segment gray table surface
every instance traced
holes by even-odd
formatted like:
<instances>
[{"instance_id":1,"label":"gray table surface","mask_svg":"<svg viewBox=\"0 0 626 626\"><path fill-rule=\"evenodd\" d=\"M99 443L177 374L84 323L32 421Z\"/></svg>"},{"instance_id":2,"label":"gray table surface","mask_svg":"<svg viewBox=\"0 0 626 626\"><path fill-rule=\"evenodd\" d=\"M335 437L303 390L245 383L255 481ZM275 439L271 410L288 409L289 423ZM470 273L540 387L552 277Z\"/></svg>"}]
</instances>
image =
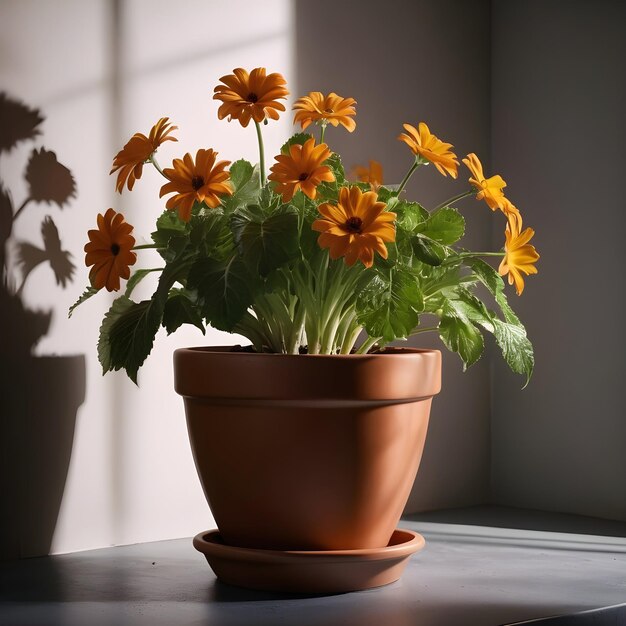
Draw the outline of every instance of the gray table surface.
<instances>
[{"instance_id":1,"label":"gray table surface","mask_svg":"<svg viewBox=\"0 0 626 626\"><path fill-rule=\"evenodd\" d=\"M219 583L201 555L194 550L189 538L97 550L0 564L0 622L3 626L46 625L131 625L144 626L230 625L453 626L496 626L626 603L626 524L622 523L486 507L458 511L441 512L402 519L401 527L420 531L428 541L425 549L412 557L401 580L385 587L361 592L320 596L294 596L244 590ZM626 625L626 606L603 613L606 617L583 623Z\"/></svg>"}]
</instances>

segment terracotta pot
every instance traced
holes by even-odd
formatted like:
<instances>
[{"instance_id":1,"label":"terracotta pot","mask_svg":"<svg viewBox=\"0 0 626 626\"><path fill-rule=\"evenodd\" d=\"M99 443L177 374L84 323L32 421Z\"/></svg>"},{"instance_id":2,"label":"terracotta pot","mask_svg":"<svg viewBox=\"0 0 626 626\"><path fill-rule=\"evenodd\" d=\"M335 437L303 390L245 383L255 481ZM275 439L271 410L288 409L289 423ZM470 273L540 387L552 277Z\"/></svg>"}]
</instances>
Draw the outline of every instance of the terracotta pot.
<instances>
[{"instance_id":1,"label":"terracotta pot","mask_svg":"<svg viewBox=\"0 0 626 626\"><path fill-rule=\"evenodd\" d=\"M427 429L432 396L440 391L441 353L435 350L393 349L378 355L291 355L232 352L227 348L193 348L174 351L175 390L184 397L191 446L202 486L224 542L232 546L277 550L343 550L387 547L408 498L421 458Z\"/></svg>"}]
</instances>

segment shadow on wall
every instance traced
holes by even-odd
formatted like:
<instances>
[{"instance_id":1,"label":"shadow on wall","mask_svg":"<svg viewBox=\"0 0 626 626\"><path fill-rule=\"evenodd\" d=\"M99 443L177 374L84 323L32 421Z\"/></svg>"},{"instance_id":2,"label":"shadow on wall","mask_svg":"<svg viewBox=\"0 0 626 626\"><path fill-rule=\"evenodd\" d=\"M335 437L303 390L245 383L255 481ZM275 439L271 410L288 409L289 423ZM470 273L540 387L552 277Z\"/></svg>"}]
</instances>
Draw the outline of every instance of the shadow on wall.
<instances>
[{"instance_id":1,"label":"shadow on wall","mask_svg":"<svg viewBox=\"0 0 626 626\"><path fill-rule=\"evenodd\" d=\"M72 173L57 160L54 152L41 148L32 150L24 174L28 190L27 198L16 209L5 181L0 180L0 351L2 366L0 388L0 560L49 554L62 498L72 450L76 414L85 397L85 356L33 356L33 349L50 328L52 311L32 310L23 303L22 292L30 273L40 265L49 263L58 285L64 288L71 281L75 268L68 251L63 250L58 231L52 217L46 216L41 223L40 242L15 241L12 236L14 224L29 204L45 202L63 209L75 194L76 188ZM38 126L43 122L42 114L0 92L0 156L5 156L20 142L34 140L40 133Z\"/></svg>"}]
</instances>

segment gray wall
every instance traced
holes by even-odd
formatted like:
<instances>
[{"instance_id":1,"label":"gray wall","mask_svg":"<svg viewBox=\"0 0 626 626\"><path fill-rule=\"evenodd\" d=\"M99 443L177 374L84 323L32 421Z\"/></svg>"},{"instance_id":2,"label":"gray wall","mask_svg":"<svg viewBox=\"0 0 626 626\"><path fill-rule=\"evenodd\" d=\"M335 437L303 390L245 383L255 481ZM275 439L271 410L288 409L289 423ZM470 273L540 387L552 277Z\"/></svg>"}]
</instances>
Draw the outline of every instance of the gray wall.
<instances>
[{"instance_id":1,"label":"gray wall","mask_svg":"<svg viewBox=\"0 0 626 626\"><path fill-rule=\"evenodd\" d=\"M536 373L529 387L520 393L519 383L494 361L492 433L493 496L498 503L626 520L626 413L623 396L626 380L625 304L626 170L626 3L622 1L500 0L493 3L492 144L493 166L505 175L511 195L537 233L535 239L540 252L539 275L527 281L527 290L515 303L536 347Z\"/></svg>"},{"instance_id":2,"label":"gray wall","mask_svg":"<svg viewBox=\"0 0 626 626\"><path fill-rule=\"evenodd\" d=\"M489 68L490 14L488 1L467 2L462 0L425 0L376 2L321 0L316 3L300 0L296 4L296 96L313 91L334 92L357 99L357 129L352 135L341 129L329 128L325 137L332 148L341 154L347 168L372 158L384 163L386 183L399 183L413 160L406 146L396 139L404 123L427 122L435 135L454 144L458 154L474 151L489 161L490 77ZM415 488L408 505L409 511L479 504L489 497L489 363L484 359L463 375L458 357L444 351L444 391L434 402L426 449ZM421 170L409 184L409 195L431 207L465 189L466 183L443 178L433 167ZM467 213L473 246L486 246L490 240L491 214L483 206L469 201ZM419 345L441 348L440 342L421 340Z\"/></svg>"}]
</instances>

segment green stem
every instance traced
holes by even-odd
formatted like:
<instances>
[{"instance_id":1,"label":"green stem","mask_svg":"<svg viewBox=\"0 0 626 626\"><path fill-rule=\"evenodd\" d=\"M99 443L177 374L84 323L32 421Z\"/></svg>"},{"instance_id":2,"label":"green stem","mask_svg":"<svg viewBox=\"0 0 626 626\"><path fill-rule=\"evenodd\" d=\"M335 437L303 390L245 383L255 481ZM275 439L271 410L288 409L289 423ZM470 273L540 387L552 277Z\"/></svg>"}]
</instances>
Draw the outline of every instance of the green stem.
<instances>
[{"instance_id":1,"label":"green stem","mask_svg":"<svg viewBox=\"0 0 626 626\"><path fill-rule=\"evenodd\" d=\"M265 167L264 146L262 137L261 128L259 123L255 121L256 128L259 147L259 156L260 178L262 188L266 182L265 171Z\"/></svg>"},{"instance_id":2,"label":"green stem","mask_svg":"<svg viewBox=\"0 0 626 626\"><path fill-rule=\"evenodd\" d=\"M33 198L27 197L22 204L18 209L12 218L14 223L15 221L19 215L24 209L32 199Z\"/></svg>"},{"instance_id":3,"label":"green stem","mask_svg":"<svg viewBox=\"0 0 626 626\"><path fill-rule=\"evenodd\" d=\"M321 126L320 135L320 139L319 143L321 144L324 143L324 137L327 124L326 123L322 123Z\"/></svg>"},{"instance_id":4,"label":"green stem","mask_svg":"<svg viewBox=\"0 0 626 626\"><path fill-rule=\"evenodd\" d=\"M424 328L418 329L412 332L411 332L409 336L414 336L422 333L431 332L435 332L439 330L438 327L428 327Z\"/></svg>"},{"instance_id":5,"label":"green stem","mask_svg":"<svg viewBox=\"0 0 626 626\"><path fill-rule=\"evenodd\" d=\"M381 337L368 337L363 343L356 351L357 354L366 354L372 346L376 344Z\"/></svg>"},{"instance_id":6,"label":"green stem","mask_svg":"<svg viewBox=\"0 0 626 626\"><path fill-rule=\"evenodd\" d=\"M499 252L473 252L461 253L457 255L462 258L484 256L504 256L506 253L503 251Z\"/></svg>"},{"instance_id":7,"label":"green stem","mask_svg":"<svg viewBox=\"0 0 626 626\"><path fill-rule=\"evenodd\" d=\"M143 245L138 245L133 247L132 249L134 250L147 249L156 249L159 247L155 244L141 244Z\"/></svg>"},{"instance_id":8,"label":"green stem","mask_svg":"<svg viewBox=\"0 0 626 626\"><path fill-rule=\"evenodd\" d=\"M473 190L469 190L455 196L449 199L443 203L437 206L433 211L436 211L440 209L448 206L454 202L458 201L466 197L475 193Z\"/></svg>"},{"instance_id":9,"label":"green stem","mask_svg":"<svg viewBox=\"0 0 626 626\"><path fill-rule=\"evenodd\" d=\"M397 197L403 191L410 178L415 170L422 164L420 160L416 159L404 178L395 194Z\"/></svg>"},{"instance_id":10,"label":"green stem","mask_svg":"<svg viewBox=\"0 0 626 626\"><path fill-rule=\"evenodd\" d=\"M164 173L160 166L156 160L155 153L153 153L150 157L150 161L157 170L163 177L168 178Z\"/></svg>"},{"instance_id":11,"label":"green stem","mask_svg":"<svg viewBox=\"0 0 626 626\"><path fill-rule=\"evenodd\" d=\"M355 344L362 329L362 327L358 324L347 333L345 338L341 347L341 354L350 354Z\"/></svg>"}]
</instances>

